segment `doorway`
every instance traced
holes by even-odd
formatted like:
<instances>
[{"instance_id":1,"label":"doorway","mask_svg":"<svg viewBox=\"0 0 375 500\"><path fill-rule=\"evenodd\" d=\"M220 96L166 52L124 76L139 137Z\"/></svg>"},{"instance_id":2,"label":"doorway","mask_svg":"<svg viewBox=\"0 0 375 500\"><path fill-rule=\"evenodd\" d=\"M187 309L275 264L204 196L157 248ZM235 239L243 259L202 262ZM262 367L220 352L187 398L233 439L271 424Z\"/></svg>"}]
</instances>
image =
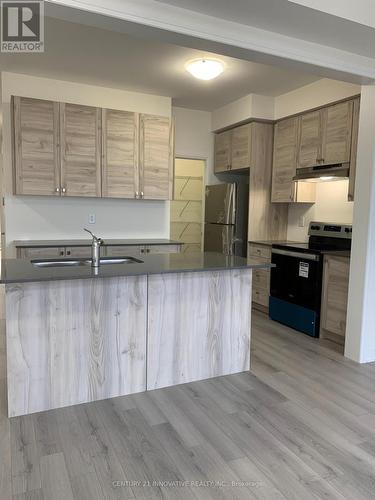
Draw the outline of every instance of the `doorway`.
<instances>
[{"instance_id":1,"label":"doorway","mask_svg":"<svg viewBox=\"0 0 375 500\"><path fill-rule=\"evenodd\" d=\"M203 228L203 199L204 183L205 161L198 159L176 158L175 163L174 192L173 200L170 205L170 230L171 238L183 242L183 253L202 252Z\"/></svg>"}]
</instances>

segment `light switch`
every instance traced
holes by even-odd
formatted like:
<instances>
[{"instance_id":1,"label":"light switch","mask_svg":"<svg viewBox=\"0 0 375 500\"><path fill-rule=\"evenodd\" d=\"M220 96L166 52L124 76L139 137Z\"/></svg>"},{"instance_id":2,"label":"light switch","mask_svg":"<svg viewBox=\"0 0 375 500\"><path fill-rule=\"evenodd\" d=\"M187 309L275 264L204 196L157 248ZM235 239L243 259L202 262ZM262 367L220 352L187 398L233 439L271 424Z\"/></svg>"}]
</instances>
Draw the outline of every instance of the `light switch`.
<instances>
[{"instance_id":1,"label":"light switch","mask_svg":"<svg viewBox=\"0 0 375 500\"><path fill-rule=\"evenodd\" d=\"M88 219L89 224L95 224L96 222L96 215L94 214L89 214Z\"/></svg>"},{"instance_id":2,"label":"light switch","mask_svg":"<svg viewBox=\"0 0 375 500\"><path fill-rule=\"evenodd\" d=\"M300 216L299 219L299 227L305 227L305 216Z\"/></svg>"}]
</instances>

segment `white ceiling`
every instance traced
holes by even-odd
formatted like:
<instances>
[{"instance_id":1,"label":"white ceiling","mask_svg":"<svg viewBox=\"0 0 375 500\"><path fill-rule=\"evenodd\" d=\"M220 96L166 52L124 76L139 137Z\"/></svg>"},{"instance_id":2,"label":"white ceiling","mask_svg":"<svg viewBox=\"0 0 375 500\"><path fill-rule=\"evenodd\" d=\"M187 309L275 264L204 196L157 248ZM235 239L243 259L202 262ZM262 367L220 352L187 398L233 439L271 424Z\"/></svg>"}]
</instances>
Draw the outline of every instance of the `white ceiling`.
<instances>
[{"instance_id":1,"label":"white ceiling","mask_svg":"<svg viewBox=\"0 0 375 500\"><path fill-rule=\"evenodd\" d=\"M374 58L375 36L375 29L364 25L341 18L286 0L155 0L159 3L171 5L201 13L207 15L278 33L295 38L325 45L368 57ZM355 4L361 13L361 6L358 1L350 4ZM312 3L305 0L301 3ZM332 0L325 0L328 4Z\"/></svg>"},{"instance_id":2,"label":"white ceiling","mask_svg":"<svg viewBox=\"0 0 375 500\"><path fill-rule=\"evenodd\" d=\"M8 71L124 89L172 97L173 105L210 111L250 93L274 96L282 94L317 80L320 78L314 75L222 56L227 70L218 79L208 82L196 80L185 71L184 65L187 60L197 57L207 56L207 52L173 45L150 39L142 38L89 26L55 19L46 18L46 52L42 54L0 54L0 70ZM227 2L219 0L223 5Z\"/></svg>"}]
</instances>

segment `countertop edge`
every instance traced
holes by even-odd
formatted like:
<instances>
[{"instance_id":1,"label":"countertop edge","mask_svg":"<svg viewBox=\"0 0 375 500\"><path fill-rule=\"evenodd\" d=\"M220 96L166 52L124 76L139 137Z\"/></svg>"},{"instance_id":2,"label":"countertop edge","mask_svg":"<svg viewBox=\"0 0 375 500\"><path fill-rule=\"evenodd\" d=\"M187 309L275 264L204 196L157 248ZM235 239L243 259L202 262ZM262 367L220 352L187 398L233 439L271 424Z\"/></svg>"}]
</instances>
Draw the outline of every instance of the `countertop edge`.
<instances>
[{"instance_id":1,"label":"countertop edge","mask_svg":"<svg viewBox=\"0 0 375 500\"><path fill-rule=\"evenodd\" d=\"M5 278L0 280L0 284L7 285L15 284L36 283L62 281L70 281L92 279L104 279L139 276L147 276L167 274L180 274L206 272L223 272L235 270L242 271L257 269L269 269L275 267L275 265L270 263L251 263L247 265L234 265L230 267L215 266L203 268L190 268L174 269L150 270L150 269L142 271L138 269L134 269L134 271L128 270L124 273L112 272L106 265L107 273L105 274L96 274L78 275L59 276L33 277L20 279L20 278L9 279Z\"/></svg>"}]
</instances>

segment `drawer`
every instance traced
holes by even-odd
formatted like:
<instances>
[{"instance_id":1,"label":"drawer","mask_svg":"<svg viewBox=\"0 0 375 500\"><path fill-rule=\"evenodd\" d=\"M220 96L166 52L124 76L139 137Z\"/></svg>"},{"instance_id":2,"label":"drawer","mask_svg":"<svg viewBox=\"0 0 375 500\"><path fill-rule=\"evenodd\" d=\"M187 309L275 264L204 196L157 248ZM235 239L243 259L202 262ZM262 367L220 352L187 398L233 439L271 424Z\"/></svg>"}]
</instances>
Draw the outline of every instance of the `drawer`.
<instances>
[{"instance_id":1,"label":"drawer","mask_svg":"<svg viewBox=\"0 0 375 500\"><path fill-rule=\"evenodd\" d=\"M149 245L145 246L144 250L148 253L155 254L176 253L180 253L181 251L181 245L172 245L174 244L168 245L169 244L165 245Z\"/></svg>"},{"instance_id":2,"label":"drawer","mask_svg":"<svg viewBox=\"0 0 375 500\"><path fill-rule=\"evenodd\" d=\"M270 270L254 269L253 272L253 286L260 289L263 289L269 292L270 286Z\"/></svg>"},{"instance_id":3,"label":"drawer","mask_svg":"<svg viewBox=\"0 0 375 500\"><path fill-rule=\"evenodd\" d=\"M63 247L57 248L59 247L41 247L39 248L24 248L18 249L18 253L17 251L18 258L35 259L53 258L60 257L64 257L65 253L65 249Z\"/></svg>"},{"instance_id":4,"label":"drawer","mask_svg":"<svg viewBox=\"0 0 375 500\"><path fill-rule=\"evenodd\" d=\"M269 291L261 288L256 287L258 286L253 286L253 294L252 299L254 303L267 307L269 306Z\"/></svg>"},{"instance_id":5,"label":"drawer","mask_svg":"<svg viewBox=\"0 0 375 500\"><path fill-rule=\"evenodd\" d=\"M91 251L91 246L86 246L88 247L66 247L65 252L65 257L81 258L90 257L91 259L91 255L92 249ZM104 253L103 249L101 249L101 254L103 255Z\"/></svg>"},{"instance_id":6,"label":"drawer","mask_svg":"<svg viewBox=\"0 0 375 500\"><path fill-rule=\"evenodd\" d=\"M271 261L271 257L272 247L270 246L261 245L253 244L249 244L249 255L253 257L259 257L265 260L270 261Z\"/></svg>"},{"instance_id":7,"label":"drawer","mask_svg":"<svg viewBox=\"0 0 375 500\"><path fill-rule=\"evenodd\" d=\"M105 247L105 252L104 250L103 255L105 255L109 257L123 257L128 256L139 257L141 254L141 247L136 245L128 245L110 246L110 245ZM144 248L143 245L142 248Z\"/></svg>"}]
</instances>

